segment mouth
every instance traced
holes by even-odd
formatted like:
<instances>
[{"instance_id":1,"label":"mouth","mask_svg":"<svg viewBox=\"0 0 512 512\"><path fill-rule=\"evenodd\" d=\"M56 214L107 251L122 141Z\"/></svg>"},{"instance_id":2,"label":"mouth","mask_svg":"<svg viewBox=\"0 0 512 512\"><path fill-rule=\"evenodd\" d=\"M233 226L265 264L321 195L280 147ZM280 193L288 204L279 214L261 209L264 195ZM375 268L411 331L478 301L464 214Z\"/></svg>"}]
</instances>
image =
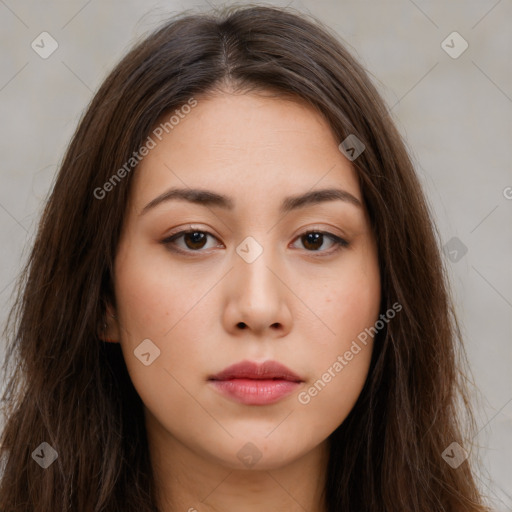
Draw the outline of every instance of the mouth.
<instances>
[{"instance_id":1,"label":"mouth","mask_svg":"<svg viewBox=\"0 0 512 512\"><path fill-rule=\"evenodd\" d=\"M273 361L268 361L261 364L249 361L243 361L225 369L218 374L210 376L208 380L215 389L228 398L246 405L268 405L279 401L297 389L305 380L280 363Z\"/></svg>"}]
</instances>

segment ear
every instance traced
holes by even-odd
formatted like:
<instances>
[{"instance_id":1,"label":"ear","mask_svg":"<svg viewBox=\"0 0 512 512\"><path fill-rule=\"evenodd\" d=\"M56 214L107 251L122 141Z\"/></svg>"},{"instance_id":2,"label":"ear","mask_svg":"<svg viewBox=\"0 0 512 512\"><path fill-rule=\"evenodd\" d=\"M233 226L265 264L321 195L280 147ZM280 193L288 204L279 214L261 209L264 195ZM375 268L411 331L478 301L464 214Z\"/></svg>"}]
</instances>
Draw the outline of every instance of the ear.
<instances>
[{"instance_id":1,"label":"ear","mask_svg":"<svg viewBox=\"0 0 512 512\"><path fill-rule=\"evenodd\" d=\"M109 303L106 308L105 319L104 317L103 323L98 332L98 337L102 340L106 342L119 343L120 335L119 323L116 312L112 306Z\"/></svg>"}]
</instances>

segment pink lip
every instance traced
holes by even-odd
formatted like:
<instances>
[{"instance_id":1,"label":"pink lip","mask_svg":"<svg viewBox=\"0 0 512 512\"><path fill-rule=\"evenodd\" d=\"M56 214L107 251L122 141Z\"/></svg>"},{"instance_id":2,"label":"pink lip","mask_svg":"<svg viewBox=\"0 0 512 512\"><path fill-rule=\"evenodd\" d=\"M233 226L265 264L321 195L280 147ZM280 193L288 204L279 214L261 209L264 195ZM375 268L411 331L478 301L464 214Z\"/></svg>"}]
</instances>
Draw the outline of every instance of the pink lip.
<instances>
[{"instance_id":1,"label":"pink lip","mask_svg":"<svg viewBox=\"0 0 512 512\"><path fill-rule=\"evenodd\" d=\"M273 361L268 361L261 364L249 361L243 361L225 369L219 373L212 376L208 379L215 388L223 394L241 403L248 405L265 405L275 403L291 393L303 382L302 378L280 363Z\"/></svg>"}]
</instances>

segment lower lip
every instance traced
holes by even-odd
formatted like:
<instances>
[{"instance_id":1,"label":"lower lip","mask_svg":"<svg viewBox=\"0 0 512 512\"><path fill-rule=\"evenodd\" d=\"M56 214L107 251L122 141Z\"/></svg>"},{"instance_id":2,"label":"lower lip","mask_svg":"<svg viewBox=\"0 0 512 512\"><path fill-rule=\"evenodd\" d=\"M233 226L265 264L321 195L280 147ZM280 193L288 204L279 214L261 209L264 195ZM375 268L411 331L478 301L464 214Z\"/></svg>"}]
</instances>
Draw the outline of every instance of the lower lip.
<instances>
[{"instance_id":1,"label":"lower lip","mask_svg":"<svg viewBox=\"0 0 512 512\"><path fill-rule=\"evenodd\" d=\"M276 402L295 391L301 383L284 380L231 379L229 380L210 381L214 386L218 390L223 394L241 403L248 405L268 405Z\"/></svg>"}]
</instances>

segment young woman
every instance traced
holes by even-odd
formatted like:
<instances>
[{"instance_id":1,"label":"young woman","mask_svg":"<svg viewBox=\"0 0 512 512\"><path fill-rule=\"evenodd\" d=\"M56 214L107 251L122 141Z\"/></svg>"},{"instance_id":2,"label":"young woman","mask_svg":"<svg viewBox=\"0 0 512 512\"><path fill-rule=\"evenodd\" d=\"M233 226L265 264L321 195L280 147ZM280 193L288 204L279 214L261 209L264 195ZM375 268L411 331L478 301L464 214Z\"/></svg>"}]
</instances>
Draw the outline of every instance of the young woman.
<instances>
[{"instance_id":1,"label":"young woman","mask_svg":"<svg viewBox=\"0 0 512 512\"><path fill-rule=\"evenodd\" d=\"M440 255L438 238L414 169L384 104L362 68L324 26L290 11L267 7L244 7L213 15L185 15L170 21L132 50L107 78L92 101L71 142L47 204L8 325L9 345L5 373L9 378L4 397L6 422L2 438L3 471L0 486L0 509L4 512L50 511L306 511L317 512L364 511L455 512L484 510L467 457L472 448L460 427L472 426L462 370L463 350Z\"/></svg>"}]
</instances>

